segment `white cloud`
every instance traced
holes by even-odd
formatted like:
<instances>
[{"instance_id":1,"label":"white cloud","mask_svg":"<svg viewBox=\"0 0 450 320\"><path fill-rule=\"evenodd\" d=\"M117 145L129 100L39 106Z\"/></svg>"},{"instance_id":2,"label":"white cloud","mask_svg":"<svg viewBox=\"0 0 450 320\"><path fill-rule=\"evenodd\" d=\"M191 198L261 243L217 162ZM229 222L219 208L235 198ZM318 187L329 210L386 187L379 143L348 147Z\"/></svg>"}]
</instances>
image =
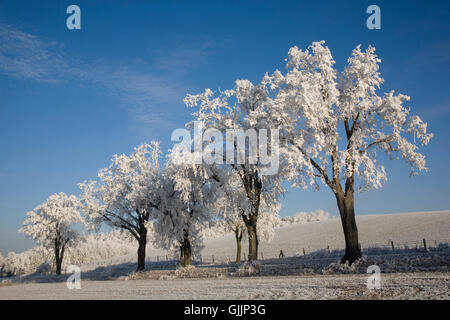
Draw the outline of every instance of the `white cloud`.
<instances>
[{"instance_id":1,"label":"white cloud","mask_svg":"<svg viewBox=\"0 0 450 320\"><path fill-rule=\"evenodd\" d=\"M56 54L55 44L50 42L43 42L35 36L16 29L9 25L4 24L0 24L0 69L7 74L20 78L27 78L42 82L56 82L60 80L61 75L56 75L58 71L68 69L60 55Z\"/></svg>"},{"instance_id":2,"label":"white cloud","mask_svg":"<svg viewBox=\"0 0 450 320\"><path fill-rule=\"evenodd\" d=\"M196 39L184 39L184 43L179 42L170 50L166 53L161 55L155 60L153 65L157 69L173 74L177 74L181 75L184 74L196 66L202 64L202 62L210 56L217 52L218 48L214 42L208 39L194 40Z\"/></svg>"},{"instance_id":3,"label":"white cloud","mask_svg":"<svg viewBox=\"0 0 450 320\"><path fill-rule=\"evenodd\" d=\"M105 88L119 97L125 107L131 111L136 121L146 124L173 125L172 116L158 111L168 105L181 103L182 99L187 92L182 80L183 76L196 65L214 52L214 44L209 41L196 42L191 40L188 44L179 43L172 49L151 60L149 64L143 61L139 62L151 68L144 68L149 71L142 71L141 65L128 65L117 67L113 65L101 65L93 61L85 61L81 63L63 52L56 42L48 41L29 33L24 32L9 24L0 24L0 72L19 79L27 79L43 83L50 83L73 82L99 86Z\"/></svg>"}]
</instances>

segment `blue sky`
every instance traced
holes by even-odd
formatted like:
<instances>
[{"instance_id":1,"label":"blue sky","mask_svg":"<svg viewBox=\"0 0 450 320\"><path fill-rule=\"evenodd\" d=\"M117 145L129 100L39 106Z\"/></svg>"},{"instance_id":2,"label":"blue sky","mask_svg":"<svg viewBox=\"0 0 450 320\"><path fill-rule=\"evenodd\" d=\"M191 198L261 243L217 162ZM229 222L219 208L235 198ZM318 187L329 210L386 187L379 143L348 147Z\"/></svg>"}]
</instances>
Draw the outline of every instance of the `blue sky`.
<instances>
[{"instance_id":1,"label":"blue sky","mask_svg":"<svg viewBox=\"0 0 450 320\"><path fill-rule=\"evenodd\" d=\"M450 209L450 148L450 96L448 75L450 71L450 3L445 1L151 1L42 1L0 0L0 251L21 250L31 245L17 233L27 212L56 192L78 193L77 183L95 177L98 169L107 165L113 154L130 152L135 145L152 139L160 140L165 150L170 147L170 133L190 119L189 111L181 101L186 93L200 93L205 88L231 88L236 79L246 78L254 82L259 81L265 73L284 68L284 58L293 44L305 49L312 41L325 40L336 61L337 68L342 69L353 48L358 44L375 46L382 61L381 72L386 81L381 91L394 90L411 96L410 107L426 121L435 137L422 151L427 157L429 172L410 179L407 166L400 161L387 162L388 181L383 189L360 194L356 198L357 214L367 214ZM320 192L290 190L282 200L282 215L322 208L337 215L337 209L331 192L324 187ZM81 30L67 30L66 25L66 7L75 3L81 7ZM367 30L365 8L376 3L381 9L381 30Z\"/></svg>"}]
</instances>

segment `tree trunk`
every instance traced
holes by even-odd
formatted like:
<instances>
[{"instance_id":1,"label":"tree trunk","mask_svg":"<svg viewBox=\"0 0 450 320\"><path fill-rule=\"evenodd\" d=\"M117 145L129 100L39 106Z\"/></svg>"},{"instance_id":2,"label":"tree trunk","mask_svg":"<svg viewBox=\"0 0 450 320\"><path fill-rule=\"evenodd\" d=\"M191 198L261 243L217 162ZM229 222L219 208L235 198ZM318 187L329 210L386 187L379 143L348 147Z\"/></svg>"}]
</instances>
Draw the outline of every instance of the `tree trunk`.
<instances>
[{"instance_id":1,"label":"tree trunk","mask_svg":"<svg viewBox=\"0 0 450 320\"><path fill-rule=\"evenodd\" d=\"M145 266L146 246L146 242L145 240L141 240L139 241L138 254L138 262L137 271L141 271L145 270Z\"/></svg>"},{"instance_id":2,"label":"tree trunk","mask_svg":"<svg viewBox=\"0 0 450 320\"><path fill-rule=\"evenodd\" d=\"M62 258L61 260L58 256L56 259L56 274L59 275L61 274L62 268Z\"/></svg>"},{"instance_id":3,"label":"tree trunk","mask_svg":"<svg viewBox=\"0 0 450 320\"><path fill-rule=\"evenodd\" d=\"M64 246L61 250L60 245L60 241L57 239L55 239L55 241L54 252L55 256L56 274L59 275L61 274L62 269L62 265L64 250Z\"/></svg>"},{"instance_id":4,"label":"tree trunk","mask_svg":"<svg viewBox=\"0 0 450 320\"><path fill-rule=\"evenodd\" d=\"M258 258L258 244L256 222L250 222L247 226L249 245L249 252L248 259L251 263L251 261L256 261Z\"/></svg>"},{"instance_id":5,"label":"tree trunk","mask_svg":"<svg viewBox=\"0 0 450 320\"><path fill-rule=\"evenodd\" d=\"M249 250L248 261L256 261L258 258L258 249L257 226L257 218L258 220L260 202L261 198L262 182L257 171L250 172L244 172L241 178L249 200L251 204L251 211L249 216L247 218L242 212L242 216L247 229L249 239Z\"/></svg>"},{"instance_id":6,"label":"tree trunk","mask_svg":"<svg viewBox=\"0 0 450 320\"><path fill-rule=\"evenodd\" d=\"M191 255L192 251L191 250L191 246L190 242L188 238L185 238L183 242L181 247L183 258L183 266L186 267L190 265L191 263Z\"/></svg>"},{"instance_id":7,"label":"tree trunk","mask_svg":"<svg viewBox=\"0 0 450 320\"><path fill-rule=\"evenodd\" d=\"M241 261L242 247L242 242L241 244L242 238L242 233L239 232L239 228L238 227L235 231L236 243L237 247L236 256L236 262L238 265Z\"/></svg>"},{"instance_id":8,"label":"tree trunk","mask_svg":"<svg viewBox=\"0 0 450 320\"><path fill-rule=\"evenodd\" d=\"M140 237L138 241L139 242L138 251L137 250L138 256L138 261L137 272L145 270L146 247L147 239L147 229L143 225L140 230Z\"/></svg>"},{"instance_id":9,"label":"tree trunk","mask_svg":"<svg viewBox=\"0 0 450 320\"><path fill-rule=\"evenodd\" d=\"M348 262L350 265L362 256L361 249L358 238L358 232L356 224L354 208L354 202L353 191L351 191L346 193L346 196L342 193L336 193L336 197L339 210L344 233L346 249L345 250L345 255L342 257L341 262L342 263Z\"/></svg>"},{"instance_id":10,"label":"tree trunk","mask_svg":"<svg viewBox=\"0 0 450 320\"><path fill-rule=\"evenodd\" d=\"M179 260L180 264L181 264L185 263L183 261L183 246L180 246L180 256Z\"/></svg>"},{"instance_id":11,"label":"tree trunk","mask_svg":"<svg viewBox=\"0 0 450 320\"><path fill-rule=\"evenodd\" d=\"M139 244L137 254L138 252L138 261L137 270L138 272L141 271L145 270L145 258L146 252L145 254L146 247L146 243L145 245L144 241L140 241Z\"/></svg>"}]
</instances>

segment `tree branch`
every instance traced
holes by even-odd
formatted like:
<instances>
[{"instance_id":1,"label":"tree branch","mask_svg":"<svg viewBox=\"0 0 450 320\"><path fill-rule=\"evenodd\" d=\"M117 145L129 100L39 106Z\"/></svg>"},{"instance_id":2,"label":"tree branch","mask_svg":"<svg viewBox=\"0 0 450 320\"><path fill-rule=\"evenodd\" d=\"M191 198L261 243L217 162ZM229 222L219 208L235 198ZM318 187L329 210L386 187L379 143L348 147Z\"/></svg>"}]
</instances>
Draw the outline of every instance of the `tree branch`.
<instances>
[{"instance_id":1,"label":"tree branch","mask_svg":"<svg viewBox=\"0 0 450 320\"><path fill-rule=\"evenodd\" d=\"M310 162L315 169L321 174L321 177L323 177L326 183L329 187L333 189L333 184L330 180L324 169L319 166L315 160L311 158L301 147L297 145L292 141L289 141L310 161Z\"/></svg>"},{"instance_id":2,"label":"tree branch","mask_svg":"<svg viewBox=\"0 0 450 320\"><path fill-rule=\"evenodd\" d=\"M378 144L383 143L390 143L393 138L393 135L389 135L389 136L382 138L376 140L367 145L364 149L360 150L359 153L362 154L368 150L372 147Z\"/></svg>"}]
</instances>

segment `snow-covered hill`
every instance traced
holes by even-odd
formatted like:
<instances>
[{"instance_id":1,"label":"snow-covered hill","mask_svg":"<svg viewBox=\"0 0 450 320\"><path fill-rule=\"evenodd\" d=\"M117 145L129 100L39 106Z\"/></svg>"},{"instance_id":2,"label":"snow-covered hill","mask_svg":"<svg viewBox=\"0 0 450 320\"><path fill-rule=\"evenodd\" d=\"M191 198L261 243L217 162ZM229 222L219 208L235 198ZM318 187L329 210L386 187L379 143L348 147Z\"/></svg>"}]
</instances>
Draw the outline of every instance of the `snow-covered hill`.
<instances>
[{"instance_id":1,"label":"snow-covered hill","mask_svg":"<svg viewBox=\"0 0 450 320\"><path fill-rule=\"evenodd\" d=\"M439 243L450 243L450 210L444 211L391 214L375 215L361 215L356 218L360 236L360 241L362 248L375 246L380 247L385 246L391 248L390 240L394 242L394 247L408 248L422 247L424 237L428 246L434 246ZM306 253L322 249L340 249L345 247L341 223L339 218L332 218L327 220L294 225L278 228L275 233L274 239L269 243L261 242L260 253L266 258L277 258L281 249L287 257L298 254L303 255L303 247ZM225 260L228 256L232 261L235 257L235 245L234 234L218 238L207 240L202 255L203 260L210 261L213 254L215 259ZM165 259L165 251L149 248L148 253L148 260L155 261L158 255L160 259ZM243 253L247 254L247 243L243 244Z\"/></svg>"},{"instance_id":2,"label":"snow-covered hill","mask_svg":"<svg viewBox=\"0 0 450 320\"><path fill-rule=\"evenodd\" d=\"M423 237L431 247L439 242L450 243L450 211L435 211L431 212L403 213L378 215L362 215L356 217L360 238L360 243L363 248L374 246L390 246L390 240L394 242L395 247L401 246L402 248L406 245L412 248L416 246L423 246ZM330 250L344 248L345 246L340 218L333 218L327 220L289 226L277 229L273 241L269 243L261 243L260 252L267 258L277 257L281 249L287 257L297 254L303 254L303 247L308 252L325 249L329 246ZM232 235L206 241L206 246L202 253L206 258L214 254L218 256L228 256L233 260L235 253L234 237ZM153 256L154 252L149 254ZM245 252L246 247L243 246Z\"/></svg>"},{"instance_id":3,"label":"snow-covered hill","mask_svg":"<svg viewBox=\"0 0 450 320\"><path fill-rule=\"evenodd\" d=\"M450 243L450 211L444 211L357 216L357 221L360 237L360 242L363 249L371 247L386 248L392 251L391 240L394 244L394 248L423 248L423 239L425 239L429 248L441 243ZM265 259L278 258L281 249L287 257L303 255L303 250L308 255L319 250L330 251L344 248L344 239L340 219L335 217L321 221L308 222L303 224L293 224L276 229L274 238L270 243L261 241L259 257ZM214 262L218 263L230 261L234 261L236 253L236 246L233 234L204 241L205 247L201 253L202 262L211 263L214 255ZM81 264L83 271L96 269L101 266L115 265L125 263L136 263L137 257L136 253L137 247L132 243L124 242L125 246L123 252L130 252L125 255L114 256L106 254L107 258L103 258L99 255L95 260L90 259L89 265ZM170 260L174 257L163 250L147 246L147 262ZM246 258L248 244L244 240L242 254L242 261ZM67 261L71 263L79 265L77 261ZM200 257L193 259L198 261Z\"/></svg>"}]
</instances>

